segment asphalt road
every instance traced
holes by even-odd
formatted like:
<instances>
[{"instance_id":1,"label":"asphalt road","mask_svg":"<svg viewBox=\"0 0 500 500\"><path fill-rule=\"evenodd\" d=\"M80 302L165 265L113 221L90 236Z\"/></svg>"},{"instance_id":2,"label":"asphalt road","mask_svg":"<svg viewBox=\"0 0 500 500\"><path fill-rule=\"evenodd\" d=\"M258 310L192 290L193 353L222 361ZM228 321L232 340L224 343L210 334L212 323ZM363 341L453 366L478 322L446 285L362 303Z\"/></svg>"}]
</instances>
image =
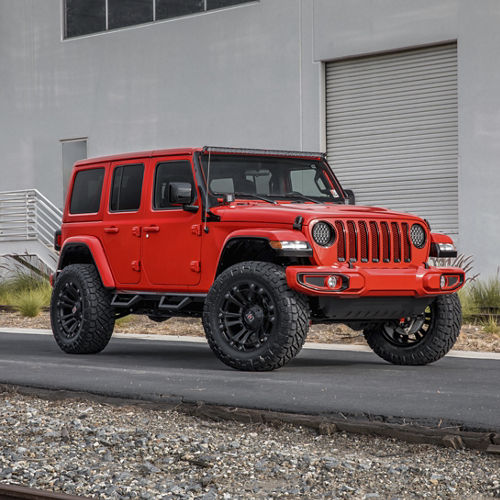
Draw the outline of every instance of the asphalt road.
<instances>
[{"instance_id":1,"label":"asphalt road","mask_svg":"<svg viewBox=\"0 0 500 500\"><path fill-rule=\"evenodd\" d=\"M206 344L191 342L113 338L107 348L99 355L68 355L61 352L51 336L0 332L0 383L51 389L82 391L102 395L156 401L195 402L311 414L346 414L372 418L377 416L401 418L428 424L460 424L471 430L500 431L500 359L471 359L449 356L432 365L424 367L403 367L390 365L370 352L304 349L295 360L282 369L264 373L239 372L227 367L216 359Z\"/></svg>"}]
</instances>

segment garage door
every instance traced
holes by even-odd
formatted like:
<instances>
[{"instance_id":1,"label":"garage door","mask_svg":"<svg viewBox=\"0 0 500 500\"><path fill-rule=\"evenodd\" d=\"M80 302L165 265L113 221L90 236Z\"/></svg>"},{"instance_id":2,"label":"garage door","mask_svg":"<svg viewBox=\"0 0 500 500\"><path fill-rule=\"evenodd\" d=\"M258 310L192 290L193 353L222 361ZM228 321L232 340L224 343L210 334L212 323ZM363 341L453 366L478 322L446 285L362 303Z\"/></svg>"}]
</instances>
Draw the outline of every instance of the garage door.
<instances>
[{"instance_id":1,"label":"garage door","mask_svg":"<svg viewBox=\"0 0 500 500\"><path fill-rule=\"evenodd\" d=\"M326 63L326 101L327 151L329 160L344 187L354 189L358 204L382 206L419 215L429 220L433 230L458 235L458 128L457 105L457 44L453 44Z\"/></svg>"}]
</instances>

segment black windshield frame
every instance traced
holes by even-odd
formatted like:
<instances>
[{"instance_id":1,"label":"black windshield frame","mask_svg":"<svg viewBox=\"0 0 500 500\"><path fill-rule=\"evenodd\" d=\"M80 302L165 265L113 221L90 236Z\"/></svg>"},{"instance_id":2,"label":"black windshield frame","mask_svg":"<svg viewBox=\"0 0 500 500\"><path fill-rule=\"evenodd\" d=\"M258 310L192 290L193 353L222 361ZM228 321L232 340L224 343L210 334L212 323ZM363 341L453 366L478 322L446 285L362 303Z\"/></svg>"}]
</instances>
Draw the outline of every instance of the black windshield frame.
<instances>
[{"instance_id":1,"label":"black windshield frame","mask_svg":"<svg viewBox=\"0 0 500 500\"><path fill-rule=\"evenodd\" d=\"M201 153L199 156L201 172L204 178L205 184L204 188L208 190L207 177L210 176L209 182L211 183L214 178L214 164L217 170L217 163L222 161L226 164L225 168L228 168L227 163L233 161L236 169L238 163L243 164L250 162L260 166L267 164L270 170L274 167L276 169L282 169L292 171L292 166L296 166L298 171L301 166L305 169L315 168L328 184L329 194L323 193L322 196L315 196L305 195L315 199L316 202L323 203L345 204L346 197L341 185L328 164L324 159L304 157L296 158L281 157L270 155L243 155L223 154L217 153L205 154ZM261 193L257 191L255 194L270 197L275 200L289 200L295 202L300 201L298 197L286 196L287 193ZM209 190L209 206L213 206L219 204L218 200L232 190L227 190L223 192ZM208 168L209 156L210 158L210 172L207 172ZM336 197L332 194L331 189L339 196ZM239 189L233 189L233 191L242 191Z\"/></svg>"}]
</instances>

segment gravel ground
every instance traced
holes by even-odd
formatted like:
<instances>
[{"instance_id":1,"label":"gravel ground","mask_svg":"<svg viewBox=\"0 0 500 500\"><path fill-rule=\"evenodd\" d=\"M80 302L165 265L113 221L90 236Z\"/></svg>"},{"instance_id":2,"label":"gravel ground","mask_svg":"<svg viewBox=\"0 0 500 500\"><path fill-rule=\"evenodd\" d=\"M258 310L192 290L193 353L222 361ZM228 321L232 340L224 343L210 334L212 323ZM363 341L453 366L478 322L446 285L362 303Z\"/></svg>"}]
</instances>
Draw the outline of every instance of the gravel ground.
<instances>
[{"instance_id":1,"label":"gravel ground","mask_svg":"<svg viewBox=\"0 0 500 500\"><path fill-rule=\"evenodd\" d=\"M118 321L114 331L125 333L184 335L205 336L200 320L196 318L173 318L162 323L156 323L143 316L132 315ZM460 336L454 348L460 350L500 352L500 334L486 333L480 326L470 325L464 325ZM343 325L313 325L306 340L310 342L331 343L366 344L361 332L356 332ZM37 328L50 328L49 314L45 312L34 318L25 318L16 313L0 312L0 327Z\"/></svg>"},{"instance_id":2,"label":"gravel ground","mask_svg":"<svg viewBox=\"0 0 500 500\"><path fill-rule=\"evenodd\" d=\"M393 440L337 433L329 436L292 426L273 427L256 424L205 421L170 410L154 410L133 406L117 406L73 400L51 401L7 392L0 394L0 482L88 496L102 499L129 498L153 499L174 498L226 499L239 498L384 498L475 498L500 497L500 462L498 457L477 452L403 443Z\"/></svg>"}]
</instances>

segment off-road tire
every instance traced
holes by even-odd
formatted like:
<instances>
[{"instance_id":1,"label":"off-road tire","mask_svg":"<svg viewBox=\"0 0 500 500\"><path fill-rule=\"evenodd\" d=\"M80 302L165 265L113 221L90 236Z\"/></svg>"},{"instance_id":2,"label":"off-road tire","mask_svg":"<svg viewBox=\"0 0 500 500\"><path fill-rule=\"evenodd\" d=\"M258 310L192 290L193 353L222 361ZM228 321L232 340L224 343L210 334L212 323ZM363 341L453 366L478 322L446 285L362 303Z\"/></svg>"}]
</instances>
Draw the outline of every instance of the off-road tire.
<instances>
[{"instance_id":1,"label":"off-road tire","mask_svg":"<svg viewBox=\"0 0 500 500\"><path fill-rule=\"evenodd\" d=\"M446 355L454 345L460 333L462 318L460 301L456 293L437 297L431 306L432 316L430 327L423 339L414 345L404 347L394 345L385 338L382 331L383 325L375 325L363 331L367 342L376 354L390 363L400 365L425 365L437 361Z\"/></svg>"},{"instance_id":2,"label":"off-road tire","mask_svg":"<svg viewBox=\"0 0 500 500\"><path fill-rule=\"evenodd\" d=\"M74 264L65 267L57 277L52 293L50 313L53 335L58 345L64 352L72 354L92 354L100 352L107 346L114 329L114 311L111 305L111 293L105 289L95 266L91 264ZM69 284L80 292L81 312L80 319L74 333L69 335L62 323L62 317L63 311L60 300L65 289Z\"/></svg>"},{"instance_id":3,"label":"off-road tire","mask_svg":"<svg viewBox=\"0 0 500 500\"><path fill-rule=\"evenodd\" d=\"M308 303L305 297L290 289L287 285L284 268L271 263L251 261L234 264L218 276L208 294L204 305L203 318L203 324L209 345L217 357L227 365L236 369L248 371L269 371L283 366L297 355L301 349L308 333L310 313ZM231 346L225 336L219 320L226 294L238 284L244 282L251 283L263 289L273 301L275 314L274 322L266 341L257 348L249 352L241 352Z\"/></svg>"}]
</instances>

